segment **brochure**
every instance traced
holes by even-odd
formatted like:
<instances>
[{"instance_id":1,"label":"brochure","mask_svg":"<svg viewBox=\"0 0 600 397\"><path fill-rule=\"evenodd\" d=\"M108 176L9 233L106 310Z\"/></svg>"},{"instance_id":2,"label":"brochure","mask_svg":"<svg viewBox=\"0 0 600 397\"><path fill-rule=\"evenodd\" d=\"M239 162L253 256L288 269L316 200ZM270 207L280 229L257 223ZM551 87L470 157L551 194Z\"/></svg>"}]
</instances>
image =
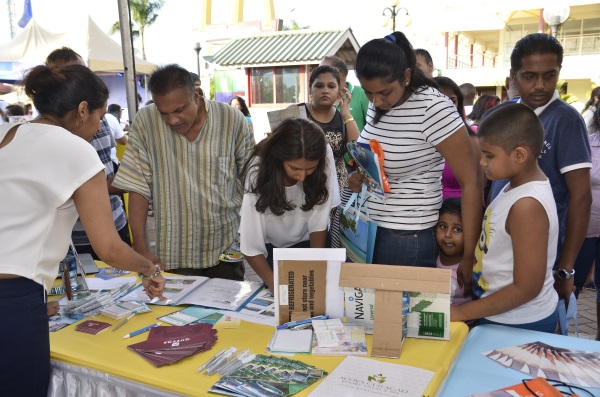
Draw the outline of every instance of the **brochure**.
<instances>
[{"instance_id":1,"label":"brochure","mask_svg":"<svg viewBox=\"0 0 600 397\"><path fill-rule=\"evenodd\" d=\"M266 288L260 290L244 305L236 311L232 312L231 311L223 312L232 317L246 321L267 325L274 326L276 325L275 316L275 303L273 294Z\"/></svg>"},{"instance_id":2,"label":"brochure","mask_svg":"<svg viewBox=\"0 0 600 397\"><path fill-rule=\"evenodd\" d=\"M435 374L434 372L414 367L389 363L365 358L349 356L345 358L326 379L325 379L308 395L314 397L329 397L333 396L356 397L366 397L370 396L377 397L388 396L421 397Z\"/></svg>"},{"instance_id":3,"label":"brochure","mask_svg":"<svg viewBox=\"0 0 600 397\"><path fill-rule=\"evenodd\" d=\"M317 356L367 356L368 353L365 334L365 328L361 325L343 325L341 332L336 332L337 342L337 346L329 347L320 347L317 338L313 338L312 355Z\"/></svg>"},{"instance_id":4,"label":"brochure","mask_svg":"<svg viewBox=\"0 0 600 397\"><path fill-rule=\"evenodd\" d=\"M204 318L216 313L217 312L214 310L195 306L191 306L168 314L157 318L157 320L173 325L178 326L182 326L197 322Z\"/></svg>"},{"instance_id":5,"label":"brochure","mask_svg":"<svg viewBox=\"0 0 600 397\"><path fill-rule=\"evenodd\" d=\"M301 391L325 376L327 372L299 361L276 356L257 355L255 359L218 381L210 388L208 392L236 396L251 396L284 397L292 395Z\"/></svg>"},{"instance_id":6,"label":"brochure","mask_svg":"<svg viewBox=\"0 0 600 397\"><path fill-rule=\"evenodd\" d=\"M368 145L364 146L356 142L348 142L347 147L353 161L352 163L359 173L369 181L368 185L370 197L375 197L381 202L385 203L385 198L383 184L383 178L381 174L381 169L379 165L379 160L377 154L371 151Z\"/></svg>"},{"instance_id":7,"label":"brochure","mask_svg":"<svg viewBox=\"0 0 600 397\"><path fill-rule=\"evenodd\" d=\"M227 310L237 310L262 287L262 283L249 281L238 281L214 278L210 279L206 277L198 276L167 276L164 292L165 301L150 300L145 293L142 288L138 287L118 300L125 301L133 300L160 305L178 305L185 304L196 305Z\"/></svg>"},{"instance_id":8,"label":"brochure","mask_svg":"<svg viewBox=\"0 0 600 397\"><path fill-rule=\"evenodd\" d=\"M276 327L272 338L266 348L267 352L272 354L283 353L310 353L313 340L313 329L301 329L297 330L293 329L277 329Z\"/></svg>"}]
</instances>

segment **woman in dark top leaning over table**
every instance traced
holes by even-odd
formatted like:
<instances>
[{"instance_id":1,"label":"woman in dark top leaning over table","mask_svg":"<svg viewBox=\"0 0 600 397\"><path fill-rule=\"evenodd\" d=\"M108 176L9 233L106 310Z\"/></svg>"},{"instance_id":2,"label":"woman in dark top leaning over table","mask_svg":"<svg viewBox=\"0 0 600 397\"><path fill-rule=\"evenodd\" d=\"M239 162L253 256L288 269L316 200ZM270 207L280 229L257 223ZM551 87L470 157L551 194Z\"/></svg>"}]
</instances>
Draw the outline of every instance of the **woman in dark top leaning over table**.
<instances>
[{"instance_id":1,"label":"woman in dark top leaning over table","mask_svg":"<svg viewBox=\"0 0 600 397\"><path fill-rule=\"evenodd\" d=\"M89 142L100 127L100 120L105 113L108 90L102 80L84 66L72 65L56 69L38 66L29 71L24 81L25 93L31 97L40 117L28 124L7 124L0 126L0 231L0 309L3 318L0 328L0 396L47 396L50 371L50 353L46 295L57 275L59 263L66 255L73 226L79 214L94 249L103 261L112 266L141 273L145 289L150 297L162 297L165 280L153 263L136 253L119 238L113 221L106 183L104 167Z\"/></svg>"}]
</instances>

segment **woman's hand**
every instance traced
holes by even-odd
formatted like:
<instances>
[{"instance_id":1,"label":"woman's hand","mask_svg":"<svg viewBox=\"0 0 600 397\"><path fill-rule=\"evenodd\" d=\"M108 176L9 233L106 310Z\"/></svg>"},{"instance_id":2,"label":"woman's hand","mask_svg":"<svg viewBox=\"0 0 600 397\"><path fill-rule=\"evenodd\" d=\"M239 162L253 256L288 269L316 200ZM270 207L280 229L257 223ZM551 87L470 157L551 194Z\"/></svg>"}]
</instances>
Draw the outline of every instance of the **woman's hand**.
<instances>
[{"instance_id":1,"label":"woman's hand","mask_svg":"<svg viewBox=\"0 0 600 397\"><path fill-rule=\"evenodd\" d=\"M351 174L350 174L348 178L348 187L354 192L361 192L363 183L367 183L369 182L367 178L363 177L359 172L355 172Z\"/></svg>"},{"instance_id":2,"label":"woman's hand","mask_svg":"<svg viewBox=\"0 0 600 397\"><path fill-rule=\"evenodd\" d=\"M164 300L163 294L166 281L162 275L158 275L150 280L142 280L142 283L147 295L152 299L156 297L161 298L159 299Z\"/></svg>"},{"instance_id":3,"label":"woman's hand","mask_svg":"<svg viewBox=\"0 0 600 397\"><path fill-rule=\"evenodd\" d=\"M351 117L351 115L349 109L349 105L352 98L352 96L349 90L345 87L344 87L340 89L339 96L338 95L339 101L340 111L343 117L346 118Z\"/></svg>"}]
</instances>

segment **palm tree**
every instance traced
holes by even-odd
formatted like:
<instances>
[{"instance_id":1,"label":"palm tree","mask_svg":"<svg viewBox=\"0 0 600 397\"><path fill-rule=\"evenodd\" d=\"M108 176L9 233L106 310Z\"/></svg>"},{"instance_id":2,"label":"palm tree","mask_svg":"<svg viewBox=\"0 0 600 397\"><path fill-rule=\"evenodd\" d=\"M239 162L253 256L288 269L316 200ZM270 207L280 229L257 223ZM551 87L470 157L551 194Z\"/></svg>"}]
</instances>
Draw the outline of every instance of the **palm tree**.
<instances>
[{"instance_id":1,"label":"palm tree","mask_svg":"<svg viewBox=\"0 0 600 397\"><path fill-rule=\"evenodd\" d=\"M144 36L145 28L155 22L158 16L158 12L164 4L164 0L130 0L129 3L133 21L137 26L132 29L132 35L135 39L138 35L141 39L141 44L142 56L144 60L146 59L145 48L145 38ZM114 34L115 32L120 31L120 23L117 21L112 27L110 34Z\"/></svg>"}]
</instances>

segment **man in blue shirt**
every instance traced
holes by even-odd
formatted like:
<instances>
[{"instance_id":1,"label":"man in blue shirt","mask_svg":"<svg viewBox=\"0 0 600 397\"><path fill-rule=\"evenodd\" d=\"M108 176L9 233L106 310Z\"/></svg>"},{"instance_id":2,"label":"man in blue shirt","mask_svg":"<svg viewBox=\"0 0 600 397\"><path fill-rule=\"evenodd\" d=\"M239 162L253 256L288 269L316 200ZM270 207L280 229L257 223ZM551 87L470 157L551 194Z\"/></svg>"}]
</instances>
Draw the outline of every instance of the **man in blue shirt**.
<instances>
[{"instance_id":1,"label":"man in blue shirt","mask_svg":"<svg viewBox=\"0 0 600 397\"><path fill-rule=\"evenodd\" d=\"M544 126L545 136L544 146L539 158L539 165L549 179L555 199L559 221L559 238L557 250L556 277L555 287L561 299L568 300L573 288L574 263L585 236L590 215L590 208L592 199L590 182L591 154L584 121L575 109L560 99L556 87L559 78L563 57L563 48L553 36L540 33L536 33L525 36L517 42L511 55L511 64L510 79L517 89L521 97L519 102L533 109ZM505 185L507 181L494 181L491 194L493 199Z\"/></svg>"}]
</instances>

